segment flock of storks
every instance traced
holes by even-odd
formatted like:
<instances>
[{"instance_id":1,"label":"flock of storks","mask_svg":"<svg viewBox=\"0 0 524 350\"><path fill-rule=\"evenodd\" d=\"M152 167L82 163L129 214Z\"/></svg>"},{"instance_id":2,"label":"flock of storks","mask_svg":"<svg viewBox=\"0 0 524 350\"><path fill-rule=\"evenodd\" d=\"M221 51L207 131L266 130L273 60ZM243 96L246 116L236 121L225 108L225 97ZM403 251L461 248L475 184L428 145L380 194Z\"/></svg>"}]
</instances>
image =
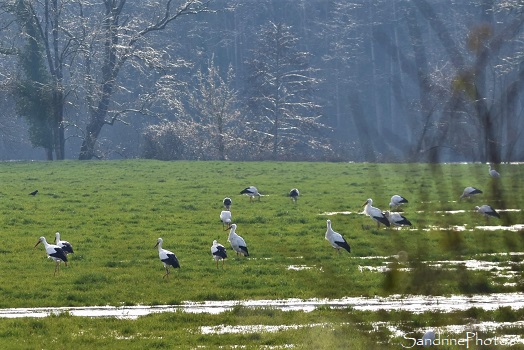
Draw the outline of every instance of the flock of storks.
<instances>
[{"instance_id":1,"label":"flock of storks","mask_svg":"<svg viewBox=\"0 0 524 350\"><path fill-rule=\"evenodd\" d=\"M219 214L225 230L230 230L228 240L232 248L238 255L249 256L249 252L245 240L235 232L238 225L232 223L231 209L232 199L227 197L223 199L224 210ZM370 197L364 204L364 213L377 223L377 229L382 224L388 227L392 226L399 227L412 225L410 221L398 212L384 211L372 206L373 201ZM68 261L67 254L74 253L72 245L67 241L60 239L60 232L55 233L55 244L48 243L44 237L40 237L34 248L42 242L49 258L55 261L55 275L60 269L60 263L64 262L66 266ZM162 247L163 239L159 237L155 246L158 250L159 257L166 271L163 277L169 276L170 272L169 268L181 268L178 259L174 253ZM327 229L324 237L339 254L341 249L351 252L350 245L342 235L334 231L331 226L331 220L327 220ZM211 253L216 263L216 268L221 259L223 267L227 254L226 247L214 240L211 247ZM475 206L477 211L487 218L494 217L501 218L495 209L489 205ZM393 195L389 204L390 209L398 208L402 205L408 203L407 199L399 195ZM260 199L262 195L255 186L249 186L239 193L249 196L251 202L255 196ZM466 187L459 199L469 198L482 193L477 187ZM296 187L289 192L289 197L296 203L300 193ZM499 178L500 174L489 165L489 175L494 178ZM30 195L37 195L37 190L30 193Z\"/></svg>"}]
</instances>

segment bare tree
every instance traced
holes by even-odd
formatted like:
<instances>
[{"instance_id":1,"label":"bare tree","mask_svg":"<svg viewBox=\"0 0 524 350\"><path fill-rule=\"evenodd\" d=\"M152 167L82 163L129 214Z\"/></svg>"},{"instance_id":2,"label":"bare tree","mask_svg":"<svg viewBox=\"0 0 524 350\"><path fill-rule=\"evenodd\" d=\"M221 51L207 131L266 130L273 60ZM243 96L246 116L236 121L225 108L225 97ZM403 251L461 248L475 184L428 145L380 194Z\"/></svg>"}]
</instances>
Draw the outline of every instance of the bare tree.
<instances>
[{"instance_id":1,"label":"bare tree","mask_svg":"<svg viewBox=\"0 0 524 350\"><path fill-rule=\"evenodd\" d=\"M261 153L265 150L269 150L272 160L294 157L300 152L311 151L325 145L316 136L318 131L325 127L320 121L319 106L314 100L312 94L315 86L319 81L314 75L316 70L310 67L308 63L309 52L299 51L298 44L298 39L292 32L290 27L282 23L275 23L271 22L260 29L257 46L253 51L253 57L248 63L251 68L250 83L251 93L250 104L253 114L249 126L258 137Z\"/></svg>"},{"instance_id":2,"label":"bare tree","mask_svg":"<svg viewBox=\"0 0 524 350\"><path fill-rule=\"evenodd\" d=\"M142 156L148 159L171 160L180 160L190 156L186 149L187 140L182 139L184 136L188 136L188 130L178 123L165 121L159 124L153 124L146 127L143 133L143 139Z\"/></svg>"},{"instance_id":3,"label":"bare tree","mask_svg":"<svg viewBox=\"0 0 524 350\"><path fill-rule=\"evenodd\" d=\"M211 58L206 67L199 68L194 75L193 81L182 85L180 81L166 77L159 81L154 92L149 96L150 104L160 110L171 111L163 114L164 119L158 124L146 126L143 134L145 142L143 151L146 158L171 159L217 159L221 160L237 158L239 150L243 149L242 125L240 121L241 109L238 105L237 98L237 93L232 87L234 75L231 65L226 73L222 74Z\"/></svg>"},{"instance_id":4,"label":"bare tree","mask_svg":"<svg viewBox=\"0 0 524 350\"><path fill-rule=\"evenodd\" d=\"M136 84L138 77L154 72L156 77L168 74L178 67L187 66L187 62L172 57L173 49L154 36L170 28L172 23L187 15L212 12L209 7L210 0L149 0L133 3L122 0L103 0L99 2L88 0L10 0L1 3L2 27L4 38L9 36L7 31L18 32L14 25L18 22L18 28L30 28L34 32L26 37L42 49L48 80L42 90L47 92L50 107L43 115L51 122L52 138L50 145L55 151L57 159L64 159L65 127L74 124L77 131L81 131L82 144L80 148L79 159L83 160L97 157L96 150L97 141L104 126L111 125L118 121L123 121L129 113L146 113L146 106L128 102L141 100L129 98L141 85ZM82 115L84 110L88 111L88 117L79 117L77 121L63 119L68 97L75 100L75 115ZM13 38L11 45L1 45L1 52L20 52L19 47L24 43ZM135 83L131 83L130 75L134 77ZM12 18L3 15L12 13Z\"/></svg>"},{"instance_id":5,"label":"bare tree","mask_svg":"<svg viewBox=\"0 0 524 350\"><path fill-rule=\"evenodd\" d=\"M224 161L227 157L227 151L230 147L238 144L237 140L239 127L238 122L240 111L237 101L237 93L232 87L234 76L233 70L230 65L223 77L219 69L212 58L208 63L207 67L199 70L196 75L196 84L189 97L189 104L190 114L195 116L195 118L207 131L206 139L211 140L216 156L213 157Z\"/></svg>"},{"instance_id":6,"label":"bare tree","mask_svg":"<svg viewBox=\"0 0 524 350\"><path fill-rule=\"evenodd\" d=\"M358 17L358 11L364 5L342 0L336 0L329 8L328 21L320 23L321 30L315 33L319 38L319 42L323 43L326 47L321 57L323 64L323 74L326 78L323 82L322 87L323 91L328 91L333 100L330 111L333 119L332 123L336 133L342 134L346 139L351 130L349 123L349 119L344 112L347 108L342 101L346 99L348 90L356 88L351 85L357 85L358 76L357 63L358 58L363 56L364 46L364 31Z\"/></svg>"},{"instance_id":7,"label":"bare tree","mask_svg":"<svg viewBox=\"0 0 524 350\"><path fill-rule=\"evenodd\" d=\"M87 33L88 27L94 25L95 29L89 36L89 41L85 40L85 63L89 117L79 156L80 160L90 159L96 156L96 142L104 126L114 124L127 110L116 106L112 109L113 98L119 88L118 83L121 72L126 64L142 64L147 67L163 70L179 65L177 61L169 58L168 54L159 47L155 49L149 45L148 39L155 33L163 30L181 17L210 11L208 5L210 1L190 0L181 1L177 4L174 0L158 1L142 1L134 13L125 0L103 0L103 13L99 22L93 22L94 17L89 17L88 13L81 13L87 26L83 28ZM129 8L128 12L124 11Z\"/></svg>"}]
</instances>

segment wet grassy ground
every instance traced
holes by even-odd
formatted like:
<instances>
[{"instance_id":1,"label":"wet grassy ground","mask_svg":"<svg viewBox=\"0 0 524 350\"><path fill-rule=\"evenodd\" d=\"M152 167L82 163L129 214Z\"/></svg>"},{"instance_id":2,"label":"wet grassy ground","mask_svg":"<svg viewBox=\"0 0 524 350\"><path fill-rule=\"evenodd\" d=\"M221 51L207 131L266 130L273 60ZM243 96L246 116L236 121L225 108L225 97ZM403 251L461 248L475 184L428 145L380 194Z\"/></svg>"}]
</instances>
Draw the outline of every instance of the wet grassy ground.
<instances>
[{"instance_id":1,"label":"wet grassy ground","mask_svg":"<svg viewBox=\"0 0 524 350\"><path fill-rule=\"evenodd\" d=\"M498 209L520 209L523 203L522 182L524 168L521 164L496 167L503 176L496 182L489 177L486 164L424 165L418 164L166 162L132 160L107 162L0 163L0 223L4 240L0 250L0 307L178 304L182 301L303 298L330 298L399 294L429 294L436 295L514 292L523 290L521 257L497 254L524 251L523 233L502 230L488 231L474 228L488 223L473 210L476 205L489 204ZM132 348L175 346L189 348L204 345L211 349L223 340L227 346L247 344L249 348L292 345L308 348L380 347L390 341L391 332L384 327L370 336L371 319L390 319L379 313L321 310L310 313L285 313L272 310L239 310L217 316L180 314L154 315L134 320L98 320L64 316L33 320L0 320L4 345L22 337L27 341L25 348L43 347L47 339L54 338L55 344L62 344L62 338L79 349L95 345ZM209 250L214 238L229 248L219 217L225 195L233 199L233 219L249 247L251 258L237 258L230 250L224 269L216 269ZM402 195L410 201L402 210L414 225L414 230L377 229L371 219L359 213L365 200L373 197L373 204L385 210L393 193ZM515 262L510 284L503 283L487 271L463 268L441 269L426 262L471 259L480 254L494 254L490 259ZM242 324L330 324L275 332L252 332L245 334L203 335L195 325ZM68 267L53 277L54 263L46 258L42 247L32 248L41 235L52 241L56 230L76 248ZM164 238L164 248L175 251L182 267L166 279L154 245L158 237ZM346 237L352 247L352 253L336 254L324 238L326 218L332 219L334 229ZM384 261L363 263L361 257L392 257L400 252L406 259L400 263L393 258L386 259L387 271L362 273L359 266L384 265ZM511 225L524 223L522 211L506 211L498 222L491 220L490 225ZM415 328L433 321L433 317L406 315L402 320L406 327ZM266 196L252 203L238 192L253 184ZM468 201L457 200L466 185L483 189L483 195ZM292 187L298 187L302 194L295 206L287 196ZM351 214L326 216L322 213L351 211ZM313 267L308 269L289 269L290 264ZM466 231L452 230L455 225L465 225ZM507 319L518 317L517 311L508 312ZM452 316L464 324L466 315ZM440 213L454 210L466 210L456 214ZM36 189L40 192L34 197L27 194Z\"/></svg>"}]
</instances>

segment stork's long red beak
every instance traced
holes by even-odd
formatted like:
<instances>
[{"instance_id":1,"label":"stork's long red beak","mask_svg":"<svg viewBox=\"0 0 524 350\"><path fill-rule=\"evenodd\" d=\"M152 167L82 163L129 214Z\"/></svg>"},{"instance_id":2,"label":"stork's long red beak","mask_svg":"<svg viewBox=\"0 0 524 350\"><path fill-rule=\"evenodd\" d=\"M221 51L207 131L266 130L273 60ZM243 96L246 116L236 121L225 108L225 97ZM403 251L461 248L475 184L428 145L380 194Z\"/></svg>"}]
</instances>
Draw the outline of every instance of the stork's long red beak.
<instances>
[{"instance_id":1,"label":"stork's long red beak","mask_svg":"<svg viewBox=\"0 0 524 350\"><path fill-rule=\"evenodd\" d=\"M34 248L35 248L42 242L40 240L35 244Z\"/></svg>"}]
</instances>

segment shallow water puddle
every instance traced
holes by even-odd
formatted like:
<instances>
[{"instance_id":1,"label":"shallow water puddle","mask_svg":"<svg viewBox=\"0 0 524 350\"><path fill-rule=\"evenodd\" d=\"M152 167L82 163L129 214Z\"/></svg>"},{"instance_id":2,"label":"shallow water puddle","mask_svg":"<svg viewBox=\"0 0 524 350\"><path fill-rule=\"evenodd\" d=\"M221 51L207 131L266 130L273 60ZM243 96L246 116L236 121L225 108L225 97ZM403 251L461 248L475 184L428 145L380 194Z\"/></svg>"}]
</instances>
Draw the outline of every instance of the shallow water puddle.
<instances>
[{"instance_id":1,"label":"shallow water puddle","mask_svg":"<svg viewBox=\"0 0 524 350\"><path fill-rule=\"evenodd\" d=\"M498 277L510 280L518 276L524 261L495 261L497 262L472 259L466 260L454 260L432 261L425 261L424 264L433 268L451 270L455 270L460 267L473 271L485 271L491 273L492 278ZM407 261L400 259L401 255L400 254L389 257L361 257L360 259L366 260L367 259L380 259L384 260L381 265L373 265L369 266L363 265L358 266L360 272L369 271L383 273L391 270L390 265L392 261ZM401 271L412 271L413 269L400 263L399 265L395 265L396 270ZM480 255L482 256L495 255L502 256L506 255L511 256L519 256L524 254L521 252L514 252L512 253ZM508 286L515 285L517 282L507 282L503 284Z\"/></svg>"},{"instance_id":2,"label":"shallow water puddle","mask_svg":"<svg viewBox=\"0 0 524 350\"><path fill-rule=\"evenodd\" d=\"M426 296L416 295L406 296L394 295L387 297L349 297L338 299L307 299L262 300L185 302L179 305L129 306L115 307L111 306L89 307L72 307L20 308L0 309L0 318L39 317L44 317L66 313L72 316L93 317L111 317L125 319L135 319L141 316L157 313L172 312L206 313L217 314L231 310L236 307L259 308L271 308L286 311L299 311L310 312L320 307L339 308L351 308L356 310L369 311L387 310L396 311L406 311L416 313L431 311L452 312L450 311L466 310L474 307L486 310L492 310L502 307L509 307L513 309L519 309L524 308L524 293L497 293L492 294L469 296L464 295L442 296Z\"/></svg>"},{"instance_id":3,"label":"shallow water puddle","mask_svg":"<svg viewBox=\"0 0 524 350\"><path fill-rule=\"evenodd\" d=\"M510 226L496 225L481 225L470 228L466 227L466 225L455 225L446 227L442 227L437 225L432 225L428 227L421 228L422 231L429 231L433 230L446 231L469 231L471 232L475 230L492 231L500 230L507 231L518 232L524 230L524 224L515 224ZM329 216L338 215L351 215L349 214L367 215L363 212L340 211L338 212L325 212L318 214L321 215ZM470 212L472 213L476 213L476 210L449 210L447 211L436 211L433 213L440 214L458 214ZM520 212L522 209L495 209L499 212ZM409 228L404 227L403 229L409 231L417 231L418 229L413 227ZM424 211L415 211L416 214L424 213ZM401 229L400 227L397 229Z\"/></svg>"},{"instance_id":4,"label":"shallow water puddle","mask_svg":"<svg viewBox=\"0 0 524 350\"><path fill-rule=\"evenodd\" d=\"M314 268L313 266L301 265L289 265L287 269L290 270L296 271L307 270Z\"/></svg>"},{"instance_id":5,"label":"shallow water puddle","mask_svg":"<svg viewBox=\"0 0 524 350\"><path fill-rule=\"evenodd\" d=\"M422 231L429 231L433 230L446 231L467 231L472 232L475 230L492 231L501 230L506 231L519 232L524 230L524 224L514 224L516 225L506 226L499 225L489 226L476 226L473 228L467 228L466 225L457 225L445 227L436 226L432 226L422 229Z\"/></svg>"},{"instance_id":6,"label":"shallow water puddle","mask_svg":"<svg viewBox=\"0 0 524 350\"><path fill-rule=\"evenodd\" d=\"M339 212L324 212L318 215L334 216L332 215L349 215L354 213L350 211L341 211Z\"/></svg>"},{"instance_id":7,"label":"shallow water puddle","mask_svg":"<svg viewBox=\"0 0 524 350\"><path fill-rule=\"evenodd\" d=\"M324 323L316 323L318 324L290 325L238 325L234 326L230 325L208 326L204 326L200 327L200 333L205 334L239 334L252 333L267 332L271 333L289 330L295 330L304 328L321 327L327 327L331 325Z\"/></svg>"},{"instance_id":8,"label":"shallow water puddle","mask_svg":"<svg viewBox=\"0 0 524 350\"><path fill-rule=\"evenodd\" d=\"M517 225L505 226L476 226L475 229L487 231L503 230L507 231L511 231L515 232L522 231L524 230L524 224L515 224Z\"/></svg>"},{"instance_id":9,"label":"shallow water puddle","mask_svg":"<svg viewBox=\"0 0 524 350\"><path fill-rule=\"evenodd\" d=\"M428 265L433 267L448 268L452 265L459 265L463 266L469 270L482 271L501 271L510 270L513 266L517 265L521 265L523 262L518 263L509 261L510 262L493 262L477 260L473 259L467 260L456 260L436 261L428 263Z\"/></svg>"},{"instance_id":10,"label":"shallow water puddle","mask_svg":"<svg viewBox=\"0 0 524 350\"><path fill-rule=\"evenodd\" d=\"M475 213L478 212L474 209L470 209L472 210L447 210L433 211L433 213L438 213L443 214L441 213L448 214L457 214L469 212ZM495 208L496 211L500 213L501 212L520 212L523 210L516 208L518 209L511 208L505 209L499 208ZM417 210L419 211L415 211L415 213L425 213L425 211L423 210ZM474 208L474 205L471 206Z\"/></svg>"},{"instance_id":11,"label":"shallow water puddle","mask_svg":"<svg viewBox=\"0 0 524 350\"><path fill-rule=\"evenodd\" d=\"M449 210L447 211L436 211L433 213L440 214L457 214L469 212L465 210ZM423 211L419 211L418 213L423 213Z\"/></svg>"},{"instance_id":12,"label":"shallow water puddle","mask_svg":"<svg viewBox=\"0 0 524 350\"><path fill-rule=\"evenodd\" d=\"M481 253L475 255L479 256L524 256L524 252L508 252L504 253Z\"/></svg>"}]
</instances>

